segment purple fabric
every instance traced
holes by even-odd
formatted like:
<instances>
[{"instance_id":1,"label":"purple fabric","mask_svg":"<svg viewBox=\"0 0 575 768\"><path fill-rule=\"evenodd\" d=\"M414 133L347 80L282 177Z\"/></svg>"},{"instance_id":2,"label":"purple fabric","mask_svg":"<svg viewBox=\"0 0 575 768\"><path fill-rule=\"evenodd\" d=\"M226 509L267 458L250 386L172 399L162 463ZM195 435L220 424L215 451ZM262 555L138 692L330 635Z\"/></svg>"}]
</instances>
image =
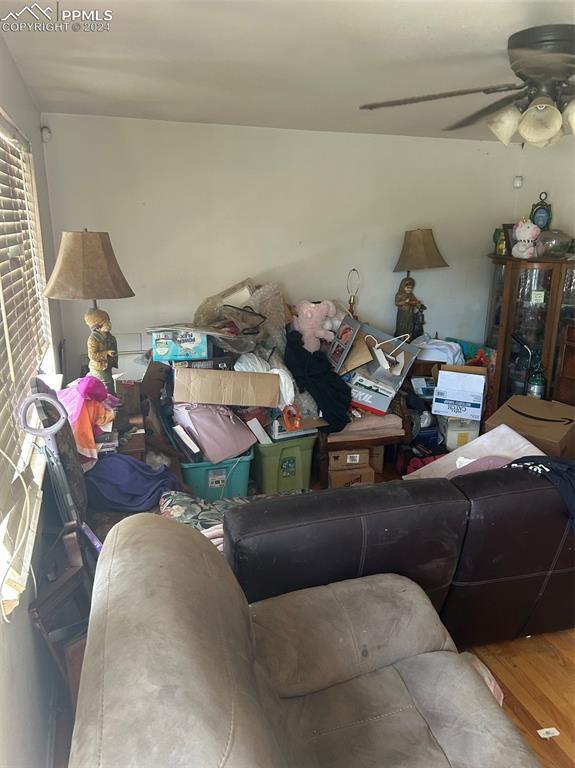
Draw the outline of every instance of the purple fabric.
<instances>
[{"instance_id":1,"label":"purple fabric","mask_svg":"<svg viewBox=\"0 0 575 768\"><path fill-rule=\"evenodd\" d=\"M503 467L509 463L509 459L507 457L492 455L494 456L485 456L477 459L468 464L463 467L454 470L446 476L448 480L460 476Z\"/></svg>"},{"instance_id":2,"label":"purple fabric","mask_svg":"<svg viewBox=\"0 0 575 768\"><path fill-rule=\"evenodd\" d=\"M116 397L108 393L104 384L98 378L91 376L86 376L77 380L71 385L57 392L58 400L64 405L71 423L74 426L79 419L86 400L91 400L102 403L106 407L112 410L118 406L121 401ZM98 426L94 425L93 429L94 435L100 435L104 431Z\"/></svg>"},{"instance_id":3,"label":"purple fabric","mask_svg":"<svg viewBox=\"0 0 575 768\"><path fill-rule=\"evenodd\" d=\"M147 464L127 455L114 453L99 459L95 466L84 475L86 483L89 509L98 510L129 512L147 511L158 505L162 494L168 491L181 489L178 480L163 466L158 469L152 469Z\"/></svg>"}]
</instances>

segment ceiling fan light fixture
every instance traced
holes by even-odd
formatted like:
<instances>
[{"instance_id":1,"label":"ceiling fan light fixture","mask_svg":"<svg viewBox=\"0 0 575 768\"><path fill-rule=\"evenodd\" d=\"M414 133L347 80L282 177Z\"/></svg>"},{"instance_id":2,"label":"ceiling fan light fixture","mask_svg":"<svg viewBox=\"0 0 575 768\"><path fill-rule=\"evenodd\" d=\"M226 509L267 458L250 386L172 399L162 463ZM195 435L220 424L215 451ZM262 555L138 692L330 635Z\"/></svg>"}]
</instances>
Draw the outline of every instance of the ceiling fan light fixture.
<instances>
[{"instance_id":1,"label":"ceiling fan light fixture","mask_svg":"<svg viewBox=\"0 0 575 768\"><path fill-rule=\"evenodd\" d=\"M510 105L491 117L487 122L488 127L501 143L508 146L519 125L522 115L519 109L514 105Z\"/></svg>"},{"instance_id":2,"label":"ceiling fan light fixture","mask_svg":"<svg viewBox=\"0 0 575 768\"><path fill-rule=\"evenodd\" d=\"M551 139L539 142L526 142L531 146L539 148L545 148L550 146L556 143L563 138L566 132L563 128L555 134Z\"/></svg>"},{"instance_id":3,"label":"ceiling fan light fixture","mask_svg":"<svg viewBox=\"0 0 575 768\"><path fill-rule=\"evenodd\" d=\"M571 131L571 133L575 134L575 99L572 99L565 107L562 114L563 126L563 130L566 132Z\"/></svg>"},{"instance_id":4,"label":"ceiling fan light fixture","mask_svg":"<svg viewBox=\"0 0 575 768\"><path fill-rule=\"evenodd\" d=\"M563 120L561 113L551 98L544 96L534 98L524 113L519 123L518 130L523 139L527 142L535 146L542 146L560 132Z\"/></svg>"}]
</instances>

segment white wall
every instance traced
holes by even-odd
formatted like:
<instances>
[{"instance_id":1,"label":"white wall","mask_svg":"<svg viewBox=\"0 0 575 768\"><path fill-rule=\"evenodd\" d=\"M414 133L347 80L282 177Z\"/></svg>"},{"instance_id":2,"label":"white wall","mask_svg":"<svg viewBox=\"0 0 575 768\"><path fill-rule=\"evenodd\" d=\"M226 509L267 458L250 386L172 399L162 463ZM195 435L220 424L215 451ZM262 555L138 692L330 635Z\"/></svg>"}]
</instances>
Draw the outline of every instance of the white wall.
<instances>
[{"instance_id":1,"label":"white wall","mask_svg":"<svg viewBox=\"0 0 575 768\"><path fill-rule=\"evenodd\" d=\"M540 189L547 189L556 211L555 223L568 224L573 208L572 137L545 151L485 142L204 125L132 119L51 114L44 117L54 133L46 152L54 235L58 238L62 230L83 228L109 230L119 262L137 297L103 304L111 313L116 334L140 331L149 323L190 320L199 301L245 277L280 280L290 300L346 297L346 277L350 267L358 267L364 279L358 306L361 317L387 330L394 329L394 295L401 275L392 274L406 229L432 226L439 248L451 268L416 273L416 293L429 306L427 330L482 342L491 269L486 256L492 248L491 237L494 227L527 212ZM62 302L64 327L72 363L84 349L86 330L81 317L87 307L77 302ZM526 187L518 192L511 187L514 174L523 173Z\"/></svg>"},{"instance_id":2,"label":"white wall","mask_svg":"<svg viewBox=\"0 0 575 768\"><path fill-rule=\"evenodd\" d=\"M13 614L11 625L0 624L0 766L12 768L43 768L46 764L48 741L48 700L46 679L51 668L51 663L28 615L27 606L31 594L28 590L22 603ZM0 35L0 105L32 143L34 155L47 269L51 268L53 249L44 163L40 138L40 115L29 94ZM53 314L54 329L58 338L60 321L58 307Z\"/></svg>"}]
</instances>

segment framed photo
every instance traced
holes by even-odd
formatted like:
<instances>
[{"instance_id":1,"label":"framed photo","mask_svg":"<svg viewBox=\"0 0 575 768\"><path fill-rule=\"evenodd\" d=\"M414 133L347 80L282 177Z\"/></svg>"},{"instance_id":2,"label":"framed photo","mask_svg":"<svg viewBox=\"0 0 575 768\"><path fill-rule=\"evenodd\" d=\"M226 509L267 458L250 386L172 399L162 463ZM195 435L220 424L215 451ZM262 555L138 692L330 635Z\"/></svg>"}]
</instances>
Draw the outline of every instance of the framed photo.
<instances>
[{"instance_id":1,"label":"framed photo","mask_svg":"<svg viewBox=\"0 0 575 768\"><path fill-rule=\"evenodd\" d=\"M359 321L354 319L351 315L345 315L329 350L327 356L331 363L335 372L339 372L349 351L353 344L361 325Z\"/></svg>"},{"instance_id":2,"label":"framed photo","mask_svg":"<svg viewBox=\"0 0 575 768\"><path fill-rule=\"evenodd\" d=\"M539 227L543 231L549 229L551 221L552 213L551 205L546 202L548 196L546 192L542 192L539 196L539 201L533 204L531 209L530 216L531 221Z\"/></svg>"},{"instance_id":3,"label":"framed photo","mask_svg":"<svg viewBox=\"0 0 575 768\"><path fill-rule=\"evenodd\" d=\"M505 255L511 256L513 247L517 241L514 235L513 229L515 225L514 222L510 224L504 224L502 225L504 232L507 254Z\"/></svg>"}]
</instances>

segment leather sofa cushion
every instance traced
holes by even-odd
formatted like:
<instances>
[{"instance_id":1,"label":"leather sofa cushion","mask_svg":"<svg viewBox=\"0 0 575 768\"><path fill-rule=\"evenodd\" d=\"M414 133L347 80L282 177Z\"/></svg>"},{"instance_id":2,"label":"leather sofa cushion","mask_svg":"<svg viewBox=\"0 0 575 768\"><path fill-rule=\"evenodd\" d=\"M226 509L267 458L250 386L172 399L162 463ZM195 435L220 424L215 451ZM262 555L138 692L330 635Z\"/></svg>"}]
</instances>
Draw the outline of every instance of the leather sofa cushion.
<instances>
[{"instance_id":1,"label":"leather sofa cushion","mask_svg":"<svg viewBox=\"0 0 575 768\"><path fill-rule=\"evenodd\" d=\"M431 603L421 588L409 579L393 574L365 577L299 591L255 603L250 608L255 635L257 659L267 670L272 686L281 697L308 694L374 671L406 657L434 650L456 650Z\"/></svg>"},{"instance_id":2,"label":"leather sofa cushion","mask_svg":"<svg viewBox=\"0 0 575 768\"><path fill-rule=\"evenodd\" d=\"M430 597L436 609L440 610L448 592L460 553L467 522L469 501L449 480L439 479L415 483L392 482L261 500L227 513L224 520L224 554L250 603L297 590L382 573L399 573L417 582Z\"/></svg>"},{"instance_id":3,"label":"leather sofa cushion","mask_svg":"<svg viewBox=\"0 0 575 768\"><path fill-rule=\"evenodd\" d=\"M533 473L517 469L502 469L455 478L452 482L469 500L470 510L467 532L451 588L440 615L459 648L474 644L495 642L542 630L549 631L573 626L575 614L574 586L575 558L575 536L569 522L568 511L557 489L548 480Z\"/></svg>"}]
</instances>

